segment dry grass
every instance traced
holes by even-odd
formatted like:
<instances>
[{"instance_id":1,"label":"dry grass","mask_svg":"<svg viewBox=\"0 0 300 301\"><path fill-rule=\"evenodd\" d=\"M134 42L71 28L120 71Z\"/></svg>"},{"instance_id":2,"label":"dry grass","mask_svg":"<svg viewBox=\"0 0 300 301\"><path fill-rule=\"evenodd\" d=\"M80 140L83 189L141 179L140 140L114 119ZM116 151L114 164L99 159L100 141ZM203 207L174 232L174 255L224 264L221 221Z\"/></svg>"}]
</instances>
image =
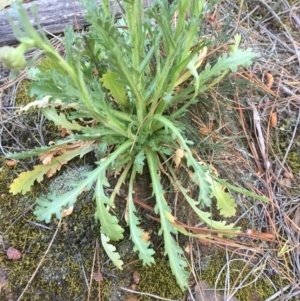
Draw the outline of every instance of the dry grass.
<instances>
[{"instance_id":1,"label":"dry grass","mask_svg":"<svg viewBox=\"0 0 300 301\"><path fill-rule=\"evenodd\" d=\"M244 209L240 219L248 219L248 234L259 236L259 240L250 237L238 238L233 241L215 238L209 243L224 248L229 259L223 268L226 272L226 277L230 279L230 264L237 259L234 255L239 254L239 259L252 268L250 274L255 272L257 282L263 276L277 275L290 284L279 287L275 285L277 292L266 300L298 300L300 296L300 243L300 199L299 195L300 173L289 165L287 158L300 137L300 96L299 92L300 82L299 76L300 72L300 7L299 3L290 4L287 0L274 2L268 1L236 1L228 0L221 2L213 13L216 27L222 28L230 16L235 15L228 28L228 33L238 32L242 34L244 46L253 48L259 55L256 63L246 70L238 72L235 79L243 78L251 83L251 90L236 87L231 99L215 92L215 98L223 102L230 112L235 111L239 116L239 125L235 124L239 131L234 130L223 121L222 127L226 129L228 135L236 137L242 133L247 141L246 145L241 145L238 140L232 139L226 146L229 152L221 158L212 158L211 162L222 162L226 167L228 177L239 184L238 176L245 177L248 173L248 188L252 187L253 191L265 194L270 200L269 204L254 203L244 199L239 204ZM293 116L293 126L289 131L287 147L283 153L278 153L274 146L282 133L281 126L286 116ZM248 276L241 273L241 277L232 286L229 281L224 289L225 300L229 300L241 289ZM211 125L195 117L195 121L205 134L220 142L224 141L224 134L218 135L220 127L216 131L211 131ZM196 256L193 260L195 271L199 263ZM199 243L206 244L206 240ZM217 288L219 279L215 283Z\"/></svg>"}]
</instances>

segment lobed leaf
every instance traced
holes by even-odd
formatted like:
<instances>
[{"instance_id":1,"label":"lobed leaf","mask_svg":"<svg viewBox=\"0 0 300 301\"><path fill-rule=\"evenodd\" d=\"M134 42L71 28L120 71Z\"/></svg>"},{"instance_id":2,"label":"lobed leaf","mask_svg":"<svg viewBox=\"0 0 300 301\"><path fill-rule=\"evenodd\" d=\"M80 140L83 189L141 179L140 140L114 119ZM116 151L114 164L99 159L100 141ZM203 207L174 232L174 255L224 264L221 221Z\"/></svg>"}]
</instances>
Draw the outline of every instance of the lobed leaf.
<instances>
[{"instance_id":1,"label":"lobed leaf","mask_svg":"<svg viewBox=\"0 0 300 301\"><path fill-rule=\"evenodd\" d=\"M120 260L120 256L119 253L115 252L116 248L113 245L109 244L108 245L109 239L109 238L103 234L101 234L101 241L104 248L107 254L117 268L118 267L121 271L122 269L123 262L124 261Z\"/></svg>"},{"instance_id":2,"label":"lobed leaf","mask_svg":"<svg viewBox=\"0 0 300 301\"><path fill-rule=\"evenodd\" d=\"M38 205L33 213L37 216L37 219L49 223L54 213L57 219L62 219L62 211L64 207L68 208L74 205L78 197L83 191L87 191L91 189L98 176L101 171L101 166L92 171L84 173L85 179L84 180L69 183L73 190L69 191L60 195L56 195L55 193L50 194L47 198L43 197L36 200L36 202Z\"/></svg>"},{"instance_id":3,"label":"lobed leaf","mask_svg":"<svg viewBox=\"0 0 300 301\"><path fill-rule=\"evenodd\" d=\"M225 217L231 217L235 215L236 213L236 209L237 205L233 198L231 197L229 193L225 192L225 190L227 187L216 181L214 181L208 174L208 176L211 180L211 188L212 190L211 197L215 197L217 202L217 207L220 211L220 214L224 216Z\"/></svg>"},{"instance_id":4,"label":"lobed leaf","mask_svg":"<svg viewBox=\"0 0 300 301\"><path fill-rule=\"evenodd\" d=\"M14 194L20 193L24 194L29 191L31 187L35 181L41 182L45 173L49 177L53 176L56 172L60 170L63 164L65 164L70 160L79 155L82 156L91 151L95 149L95 145L88 144L69 151L60 156L55 157L49 164L41 165L34 166L34 170L30 171L22 172L13 182L10 186L10 192ZM54 149L54 147L50 149Z\"/></svg>"},{"instance_id":5,"label":"lobed leaf","mask_svg":"<svg viewBox=\"0 0 300 301\"><path fill-rule=\"evenodd\" d=\"M159 234L163 234L164 239L165 255L168 255L170 265L172 272L176 279L179 286L184 290L188 287L188 279L189 273L184 269L188 266L186 260L182 257L183 251L176 243L174 239L171 234L172 233L176 234L178 232L168 219L170 216L171 208L167 204L164 197L164 192L161 185L160 181L160 177L158 173L158 165L157 158L154 152L150 151L146 152L149 169L152 181L153 192L156 198L155 212L160 214L160 218L161 226Z\"/></svg>"},{"instance_id":6,"label":"lobed leaf","mask_svg":"<svg viewBox=\"0 0 300 301\"><path fill-rule=\"evenodd\" d=\"M24 194L29 191L30 191L31 187L34 183L36 181L40 183L43 179L43 176L48 172L49 168L49 166L40 165L36 165L32 171L28 171L24 172L21 173L18 178L14 179L13 183L10 186L10 190L8 191L14 195L18 193Z\"/></svg>"},{"instance_id":7,"label":"lobed leaf","mask_svg":"<svg viewBox=\"0 0 300 301\"><path fill-rule=\"evenodd\" d=\"M84 132L85 131L85 127L82 126L73 120L72 122L69 121L63 113L58 114L56 109L52 107L45 107L47 108L42 108L42 112L47 119L54 122L54 124L58 126L62 126L67 129L70 130L75 130Z\"/></svg>"},{"instance_id":8,"label":"lobed leaf","mask_svg":"<svg viewBox=\"0 0 300 301\"><path fill-rule=\"evenodd\" d=\"M129 185L128 197L127 202L128 218L127 222L130 228L131 238L134 244L134 251L139 251L139 257L143 262L144 265L148 264L149 265L155 262L154 261L153 254L155 253L153 249L149 248L150 243L148 240L147 242L143 240L144 233L142 229L137 226L141 223L138 218L135 214L136 210L133 200L132 196L133 192L133 182L135 178L136 174L135 168L132 172Z\"/></svg>"},{"instance_id":9,"label":"lobed leaf","mask_svg":"<svg viewBox=\"0 0 300 301\"><path fill-rule=\"evenodd\" d=\"M116 241L122 239L124 230L118 223L119 222L116 216L110 214L109 210L111 203L110 199L106 196L103 187L104 183L102 183L103 175L100 175L97 181L95 191L95 196L97 208L96 207L95 218L100 221L100 231L112 240ZM110 204L106 207L105 204Z\"/></svg>"},{"instance_id":10,"label":"lobed leaf","mask_svg":"<svg viewBox=\"0 0 300 301\"><path fill-rule=\"evenodd\" d=\"M128 100L126 93L126 91L125 84L118 81L120 79L119 75L113 72L109 71L105 74L104 74L100 80L105 88L108 89L114 100L117 104L121 106L126 107L129 105Z\"/></svg>"},{"instance_id":11,"label":"lobed leaf","mask_svg":"<svg viewBox=\"0 0 300 301\"><path fill-rule=\"evenodd\" d=\"M234 232L238 233L241 232L240 228L234 226L234 224L230 224L226 225L226 221L216 221L211 218L211 214L212 213L203 211L198 208L198 204L199 203L194 200L187 194L185 189L180 185L179 187L185 198L188 202L192 208L194 212L198 215L199 219L205 223L208 226L213 229L222 230L229 230L231 233Z\"/></svg>"},{"instance_id":12,"label":"lobed leaf","mask_svg":"<svg viewBox=\"0 0 300 301\"><path fill-rule=\"evenodd\" d=\"M233 53L229 55L227 54L223 54L214 65L215 66L211 67L210 63L206 64L205 69L199 74L200 80L200 86L205 84L211 77L215 77L221 74L222 72L230 69L232 72L236 72L238 66L242 66L246 67L250 65L252 61L257 55L253 53L251 49L244 50L240 49L236 49Z\"/></svg>"}]
</instances>

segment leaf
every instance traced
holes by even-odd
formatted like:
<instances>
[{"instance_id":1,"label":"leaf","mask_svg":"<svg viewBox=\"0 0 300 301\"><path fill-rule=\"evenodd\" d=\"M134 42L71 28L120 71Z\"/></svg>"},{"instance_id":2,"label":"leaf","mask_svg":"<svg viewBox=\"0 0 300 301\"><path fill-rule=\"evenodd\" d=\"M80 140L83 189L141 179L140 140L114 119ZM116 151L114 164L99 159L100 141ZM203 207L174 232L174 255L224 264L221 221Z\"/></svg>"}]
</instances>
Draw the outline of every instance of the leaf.
<instances>
[{"instance_id":1,"label":"leaf","mask_svg":"<svg viewBox=\"0 0 300 301\"><path fill-rule=\"evenodd\" d=\"M141 150L135 157L134 161L134 165L136 169L137 172L141 174L142 174L143 170L143 167L145 163L144 164L145 159L145 155L143 150Z\"/></svg>"},{"instance_id":2,"label":"leaf","mask_svg":"<svg viewBox=\"0 0 300 301\"><path fill-rule=\"evenodd\" d=\"M256 199L260 200L266 203L269 203L269 199L265 196L261 196L254 193L248 190L232 185L223 179L216 178L216 181L220 182L222 184L232 190L242 194L253 198Z\"/></svg>"},{"instance_id":3,"label":"leaf","mask_svg":"<svg viewBox=\"0 0 300 301\"><path fill-rule=\"evenodd\" d=\"M217 201L217 207L220 211L220 214L224 216L225 217L230 217L234 216L236 212L236 208L237 204L236 203L231 197L229 193L225 192L226 186L223 185L215 181L212 181L211 184L212 194L211 192L211 197L215 197Z\"/></svg>"},{"instance_id":4,"label":"leaf","mask_svg":"<svg viewBox=\"0 0 300 301\"><path fill-rule=\"evenodd\" d=\"M200 86L204 84L208 81L209 78L214 77L215 77L221 74L221 72L225 71L229 69L233 72L236 72L238 66L242 66L246 67L250 65L252 61L257 55L250 49L245 50L237 49L237 50L232 53L232 54L228 56L228 54L223 54L218 60L212 68L210 64L206 65L204 70L199 74L200 80Z\"/></svg>"},{"instance_id":5,"label":"leaf","mask_svg":"<svg viewBox=\"0 0 300 301\"><path fill-rule=\"evenodd\" d=\"M121 271L122 269L123 262L124 261L120 260L120 256L119 253L115 252L116 248L113 245L109 244L108 245L109 239L109 238L103 234L101 234L101 239L103 247L105 250L107 254L117 268L118 267Z\"/></svg>"},{"instance_id":6,"label":"leaf","mask_svg":"<svg viewBox=\"0 0 300 301\"><path fill-rule=\"evenodd\" d=\"M73 210L74 210L74 206L71 206L71 207L63 209L61 213L62 215L62 217L68 216L68 215L72 214Z\"/></svg>"},{"instance_id":7,"label":"leaf","mask_svg":"<svg viewBox=\"0 0 300 301\"><path fill-rule=\"evenodd\" d=\"M5 7L10 5L11 3L17 1L15 0L0 0L0 10L3 10Z\"/></svg>"},{"instance_id":8,"label":"leaf","mask_svg":"<svg viewBox=\"0 0 300 301\"><path fill-rule=\"evenodd\" d=\"M198 76L198 74L196 70L200 67L203 61L207 54L207 47L205 46L199 51L198 56L196 56L189 62L187 66L187 70L184 71L177 80L175 84L175 87L179 86L179 85L185 81L193 74L196 79Z\"/></svg>"},{"instance_id":9,"label":"leaf","mask_svg":"<svg viewBox=\"0 0 300 301\"><path fill-rule=\"evenodd\" d=\"M8 191L14 195L18 193L24 194L29 191L30 191L31 186L33 185L35 181L40 182L43 180L44 173L45 175L49 169L49 166L38 165L34 167L34 170L30 171L23 172L18 176L20 177L16 178L10 186L10 190Z\"/></svg>"},{"instance_id":10,"label":"leaf","mask_svg":"<svg viewBox=\"0 0 300 301\"><path fill-rule=\"evenodd\" d=\"M70 130L84 131L86 129L73 120L72 122L68 121L68 120L65 115L61 113L58 115L57 111L55 108L51 107L45 107L47 108L42 108L42 112L47 119L54 122L54 124L58 126L62 126L67 129Z\"/></svg>"},{"instance_id":11,"label":"leaf","mask_svg":"<svg viewBox=\"0 0 300 301\"><path fill-rule=\"evenodd\" d=\"M134 244L134 251L139 251L139 257L143 262L144 266L146 264L151 265L154 261L153 255L155 251L148 246L150 245L149 238L150 240L149 234L143 230L139 227L140 222L138 218L135 214L136 210L133 200L133 183L136 177L137 168L133 167L129 183L127 203L126 210L127 208L127 223L130 229L131 238Z\"/></svg>"},{"instance_id":12,"label":"leaf","mask_svg":"<svg viewBox=\"0 0 300 301\"><path fill-rule=\"evenodd\" d=\"M199 209L198 207L198 203L189 196L184 188L180 185L179 188L180 190L183 194L185 198L188 202L194 211L198 216L202 222L206 223L206 225L213 229L222 230L228 230L232 233L233 232L240 233L241 231L239 227L235 227L234 224L228 224L227 226L225 221L216 221L211 218L211 216L210 212L205 212Z\"/></svg>"},{"instance_id":13,"label":"leaf","mask_svg":"<svg viewBox=\"0 0 300 301\"><path fill-rule=\"evenodd\" d=\"M64 104L60 99L56 99L56 100L51 102L49 101L52 96L46 95L48 96L44 96L41 100L37 100L33 101L22 107L18 110L16 110L16 113L20 113L19 114L25 111L27 111L31 108L35 108L35 107L39 108L43 108L51 106L52 107L59 107L63 109L74 109L78 108L78 104L76 103Z\"/></svg>"},{"instance_id":14,"label":"leaf","mask_svg":"<svg viewBox=\"0 0 300 301\"><path fill-rule=\"evenodd\" d=\"M41 100L36 100L32 102L29 103L23 107L22 106L19 110L15 110L17 111L15 112L19 114L25 111L27 111L31 108L39 107L38 108L44 107L49 105L49 100L50 96L46 96Z\"/></svg>"},{"instance_id":15,"label":"leaf","mask_svg":"<svg viewBox=\"0 0 300 301\"><path fill-rule=\"evenodd\" d=\"M176 243L174 239L171 234L172 233L176 234L178 232L173 225L169 221L167 216L170 217L171 209L167 204L164 197L164 192L160 183L160 177L158 173L158 165L157 158L154 152L148 151L146 154L150 173L152 181L153 191L155 195L156 201L155 212L160 214L160 218L161 226L159 234L163 234L164 240L165 252L165 256L167 253L172 272L176 279L178 284L183 291L189 286L188 280L189 274L185 269L187 267L187 263L183 256L183 251Z\"/></svg>"},{"instance_id":16,"label":"leaf","mask_svg":"<svg viewBox=\"0 0 300 301\"><path fill-rule=\"evenodd\" d=\"M115 102L121 106L126 107L129 105L128 100L126 93L125 84L122 83L118 81L120 79L119 75L113 72L110 71L103 75L103 77L99 80L104 83L103 84L104 87L109 90L110 93L113 97Z\"/></svg>"},{"instance_id":17,"label":"leaf","mask_svg":"<svg viewBox=\"0 0 300 301\"><path fill-rule=\"evenodd\" d=\"M207 168L198 163L192 156L190 153L187 157L188 166L192 166L193 167L195 171L193 174L192 179L195 183L199 185L200 189L199 196L198 194L198 199L201 205L203 204L208 207L211 205L211 199L210 197L212 188L205 175Z\"/></svg>"},{"instance_id":18,"label":"leaf","mask_svg":"<svg viewBox=\"0 0 300 301\"><path fill-rule=\"evenodd\" d=\"M77 141L70 144L66 144L61 146L58 146L54 148L44 152L39 155L39 159L44 165L49 164L53 161L54 158L56 158L61 155L72 150L76 150L80 152L81 152L81 150L87 148L85 147L93 146L93 149L95 149L97 145L93 145L95 141Z\"/></svg>"},{"instance_id":19,"label":"leaf","mask_svg":"<svg viewBox=\"0 0 300 301\"><path fill-rule=\"evenodd\" d=\"M35 181L40 182L42 181L45 174L49 177L53 176L56 172L60 170L63 164L65 164L70 160L79 155L82 157L85 154L95 149L97 147L94 145L89 143L75 149L67 152L60 156L55 157L49 164L41 165L34 166L34 170L30 171L22 172L13 182L10 186L10 192L14 194L20 193L24 194L29 191L31 187Z\"/></svg>"},{"instance_id":20,"label":"leaf","mask_svg":"<svg viewBox=\"0 0 300 301\"><path fill-rule=\"evenodd\" d=\"M234 42L234 44L229 46L230 53L232 53L236 51L237 50L238 50L239 45L241 41L241 36L240 34L236 34L234 37L235 44Z\"/></svg>"},{"instance_id":21,"label":"leaf","mask_svg":"<svg viewBox=\"0 0 300 301\"><path fill-rule=\"evenodd\" d=\"M68 208L72 207L75 203L78 197L83 191L87 191L91 189L98 176L101 171L101 166L92 171L84 173L85 179L78 181L71 182L70 185L73 189L69 191L60 195L53 193L47 196L47 198L43 197L37 199L36 202L38 205L35 210L34 213L37 217L38 220L49 223L54 213L57 219L62 219L64 211L63 208Z\"/></svg>"},{"instance_id":22,"label":"leaf","mask_svg":"<svg viewBox=\"0 0 300 301\"><path fill-rule=\"evenodd\" d=\"M146 243L150 241L151 238L150 233L141 228L140 228L143 234L140 236L142 240Z\"/></svg>"},{"instance_id":23,"label":"leaf","mask_svg":"<svg viewBox=\"0 0 300 301\"><path fill-rule=\"evenodd\" d=\"M140 224L139 220L135 214L136 210L132 199L132 195L133 194L129 193L128 200L128 222L127 222L130 228L130 230L131 238L134 244L134 251L138 251L139 253L139 257L143 262L144 265L148 264L149 265L153 264L154 262L153 254L155 253L153 249L148 247L150 244L149 239L149 232L148 234L138 226Z\"/></svg>"},{"instance_id":24,"label":"leaf","mask_svg":"<svg viewBox=\"0 0 300 301\"><path fill-rule=\"evenodd\" d=\"M111 215L109 212L109 208L113 205L110 200L105 194L103 186L110 186L102 170L98 177L95 190L95 196L97 208L96 207L95 218L100 221L100 227L101 233L105 234L108 237L112 240L116 241L122 239L124 230L118 223L119 222L116 216ZM105 206L105 204L108 205L109 206Z\"/></svg>"},{"instance_id":25,"label":"leaf","mask_svg":"<svg viewBox=\"0 0 300 301\"><path fill-rule=\"evenodd\" d=\"M47 146L43 147L39 147L31 150L15 153L10 153L6 154L7 159L8 158L15 159L29 158L27 157L37 156L43 153L62 145L65 145L69 143L72 143L77 140L81 140L77 138L79 137L74 135L72 137L68 137L68 138L64 140L60 140L56 141L55 145Z\"/></svg>"}]
</instances>

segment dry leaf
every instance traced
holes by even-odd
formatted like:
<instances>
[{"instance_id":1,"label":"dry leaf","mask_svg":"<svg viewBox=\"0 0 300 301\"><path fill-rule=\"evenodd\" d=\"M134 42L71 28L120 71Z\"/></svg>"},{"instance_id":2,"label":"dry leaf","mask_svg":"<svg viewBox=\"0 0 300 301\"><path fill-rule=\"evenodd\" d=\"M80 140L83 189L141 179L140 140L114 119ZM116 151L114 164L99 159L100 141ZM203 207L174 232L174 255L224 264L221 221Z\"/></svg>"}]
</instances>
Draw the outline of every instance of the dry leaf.
<instances>
[{"instance_id":1,"label":"dry leaf","mask_svg":"<svg viewBox=\"0 0 300 301\"><path fill-rule=\"evenodd\" d=\"M265 75L266 81L266 85L269 89L270 88L273 86L274 80L273 75L269 72L268 71Z\"/></svg>"},{"instance_id":2,"label":"dry leaf","mask_svg":"<svg viewBox=\"0 0 300 301\"><path fill-rule=\"evenodd\" d=\"M68 216L69 215L73 212L74 206L71 206L71 207L63 209L61 213L62 217Z\"/></svg>"},{"instance_id":3,"label":"dry leaf","mask_svg":"<svg viewBox=\"0 0 300 301\"><path fill-rule=\"evenodd\" d=\"M17 161L13 160L6 160L6 162L5 162L7 166L8 166L12 167L17 165L19 163Z\"/></svg>"},{"instance_id":4,"label":"dry leaf","mask_svg":"<svg viewBox=\"0 0 300 301\"><path fill-rule=\"evenodd\" d=\"M77 103L73 103L65 104L59 99L57 99L54 101L50 103L49 104L49 99L52 97L48 95L39 100L36 100L30 103L16 111L15 112L19 114L20 114L25 111L27 111L31 108L33 107L34 108L36 107L41 108L50 106L53 107L61 107L61 109L66 109L79 107Z\"/></svg>"},{"instance_id":5,"label":"dry leaf","mask_svg":"<svg viewBox=\"0 0 300 301\"><path fill-rule=\"evenodd\" d=\"M175 152L175 156L174 154L173 160L175 163L176 167L178 167L181 161L181 160L185 155L184 150L179 148L179 150L178 148Z\"/></svg>"},{"instance_id":6,"label":"dry leaf","mask_svg":"<svg viewBox=\"0 0 300 301\"><path fill-rule=\"evenodd\" d=\"M189 254L190 254L191 248L190 249L190 244L187 244L185 248L184 249L185 252Z\"/></svg>"},{"instance_id":7,"label":"dry leaf","mask_svg":"<svg viewBox=\"0 0 300 301\"><path fill-rule=\"evenodd\" d=\"M288 172L284 172L283 175L284 178L289 179L293 179L294 177L292 173Z\"/></svg>"},{"instance_id":8,"label":"dry leaf","mask_svg":"<svg viewBox=\"0 0 300 301\"><path fill-rule=\"evenodd\" d=\"M62 126L58 126L58 131L62 132L61 133L61 136L64 137L67 135L65 134L72 134L72 131L67 129L68 128L66 128Z\"/></svg>"},{"instance_id":9,"label":"dry leaf","mask_svg":"<svg viewBox=\"0 0 300 301\"><path fill-rule=\"evenodd\" d=\"M270 117L270 122L272 127L276 127L277 125L277 113L275 112L273 112Z\"/></svg>"},{"instance_id":10,"label":"dry leaf","mask_svg":"<svg viewBox=\"0 0 300 301\"><path fill-rule=\"evenodd\" d=\"M15 0L1 0L0 3L0 10L2 10L7 7L11 5L11 3L15 2Z\"/></svg>"},{"instance_id":11,"label":"dry leaf","mask_svg":"<svg viewBox=\"0 0 300 301\"><path fill-rule=\"evenodd\" d=\"M142 229L141 229L143 233L141 236L141 238L144 242L148 242L149 241L151 237L149 232L147 232Z\"/></svg>"},{"instance_id":12,"label":"dry leaf","mask_svg":"<svg viewBox=\"0 0 300 301\"><path fill-rule=\"evenodd\" d=\"M82 147L85 147L94 143L94 141L77 141L70 144L59 146L53 149L46 151L38 156L40 161L45 165L50 163L52 162L54 157L61 155L68 151ZM50 143L53 144L53 142ZM63 164L62 161L61 164Z\"/></svg>"},{"instance_id":13,"label":"dry leaf","mask_svg":"<svg viewBox=\"0 0 300 301\"><path fill-rule=\"evenodd\" d=\"M208 128L204 127L203 127L199 129L199 132L204 135L209 134L211 132Z\"/></svg>"}]
</instances>

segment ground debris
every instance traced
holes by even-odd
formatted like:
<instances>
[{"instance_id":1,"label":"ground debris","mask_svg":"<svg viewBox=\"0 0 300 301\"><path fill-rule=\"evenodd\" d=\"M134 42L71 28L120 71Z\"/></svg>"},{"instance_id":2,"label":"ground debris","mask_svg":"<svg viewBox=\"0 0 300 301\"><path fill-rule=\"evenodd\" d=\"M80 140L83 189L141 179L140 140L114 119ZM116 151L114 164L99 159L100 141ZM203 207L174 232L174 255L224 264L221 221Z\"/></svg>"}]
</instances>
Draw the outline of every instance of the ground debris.
<instances>
[{"instance_id":1,"label":"ground debris","mask_svg":"<svg viewBox=\"0 0 300 301\"><path fill-rule=\"evenodd\" d=\"M229 299L227 299L219 294L217 292L214 288L210 288L205 281L199 281L194 287L194 292L193 296L195 301L208 301L206 300L215 301L225 301L223 300L232 301L239 301L237 298L233 297L232 297ZM193 300L189 297L186 299L189 301Z\"/></svg>"}]
</instances>

